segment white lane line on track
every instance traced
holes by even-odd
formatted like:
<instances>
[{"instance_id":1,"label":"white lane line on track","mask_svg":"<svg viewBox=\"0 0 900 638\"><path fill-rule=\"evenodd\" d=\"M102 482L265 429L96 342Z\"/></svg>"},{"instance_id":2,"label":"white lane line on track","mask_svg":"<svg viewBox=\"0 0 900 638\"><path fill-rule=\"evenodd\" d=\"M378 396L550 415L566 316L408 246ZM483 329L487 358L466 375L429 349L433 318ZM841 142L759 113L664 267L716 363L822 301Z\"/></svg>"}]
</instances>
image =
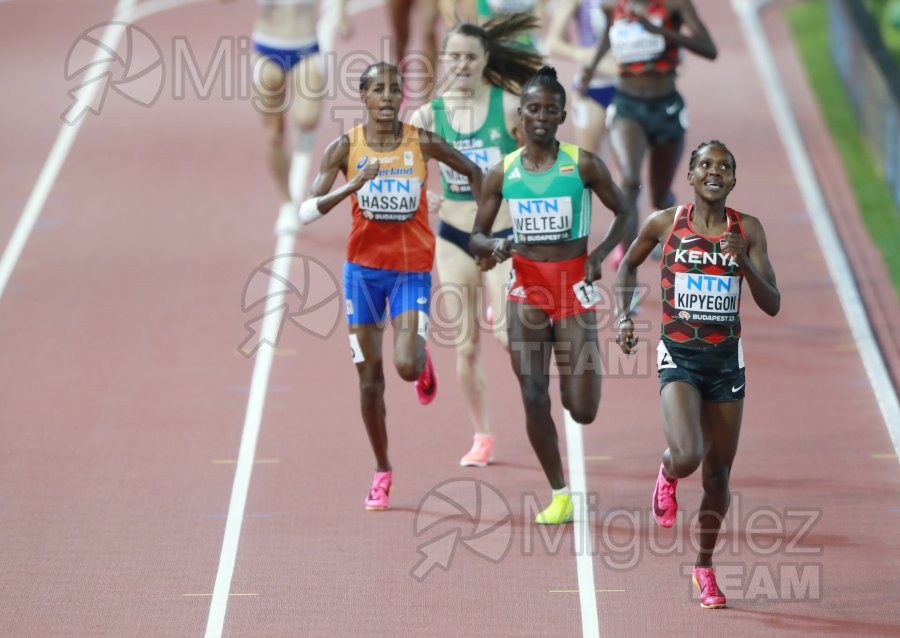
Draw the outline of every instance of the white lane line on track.
<instances>
[{"instance_id":1,"label":"white lane line on track","mask_svg":"<svg viewBox=\"0 0 900 638\"><path fill-rule=\"evenodd\" d=\"M266 394L275 348L271 345L276 343L284 309L276 310L283 303L278 293L282 288L279 282L289 280L290 260L280 259L273 262L273 274L270 278L265 313L259 337L260 345L256 352L250 390L239 449L220 556L205 632L207 638L222 636L233 574L260 429ZM294 251L295 235L283 234L278 237L274 255L289 255Z\"/></svg>"},{"instance_id":2,"label":"white lane line on track","mask_svg":"<svg viewBox=\"0 0 900 638\"><path fill-rule=\"evenodd\" d=\"M574 535L574 549L576 557L576 567L582 626L582 635L586 638L600 638L600 627L593 567L593 540L591 534L591 525L588 507L590 501L587 487L583 448L583 426L575 421L566 409L564 415L570 488L575 508L573 515Z\"/></svg>"},{"instance_id":3,"label":"white lane line on track","mask_svg":"<svg viewBox=\"0 0 900 638\"><path fill-rule=\"evenodd\" d=\"M290 259L274 260L275 269L271 277L263 323L259 334L260 346L256 352L247 406L218 566L204 638L220 638L223 632L236 558L257 445L275 348L271 345L276 343L284 309L277 311L277 306L281 304L279 295L275 294L283 289L277 281L290 281ZM322 50L331 51L338 19L336 3L328 3L317 27L318 37ZM274 256L288 255L293 252L296 236L288 234L278 236ZM349 4L348 13L355 14L381 5L383 0L363 0ZM297 180L305 189L307 175Z\"/></svg>"},{"instance_id":4,"label":"white lane line on track","mask_svg":"<svg viewBox=\"0 0 900 638\"><path fill-rule=\"evenodd\" d=\"M829 258L825 260L883 418L896 452L900 456L900 404L873 332L869 319L855 283L852 270L838 235L801 135L758 14L759 3L748 0L731 0L732 8L738 16L753 59L759 71L776 125L784 145L822 251Z\"/></svg>"},{"instance_id":5,"label":"white lane line on track","mask_svg":"<svg viewBox=\"0 0 900 638\"><path fill-rule=\"evenodd\" d=\"M0 300L4 293L10 277L24 249L56 180L78 134L85 118L80 116L71 125L64 122L61 126L53 146L0 260ZM101 38L102 46L98 46L93 60L86 74L91 78L100 78L106 73L111 61L108 51L116 51L124 31L113 24L108 24ZM84 104L92 105L97 95L97 91L103 83L89 80L85 82L85 89L81 96ZM112 20L117 20L118 16L129 13L134 7L135 0L118 0Z\"/></svg>"},{"instance_id":6,"label":"white lane line on track","mask_svg":"<svg viewBox=\"0 0 900 638\"><path fill-rule=\"evenodd\" d=\"M26 245L86 117L76 117L73 123L63 123L35 184L0 260L0 300L2 298L10 278ZM88 78L100 78L106 73L111 62L110 51L116 51L125 30L110 23L105 29L93 60L82 84L85 88L79 95L79 102L83 105L92 105L103 82L92 81ZM151 0L136 6L136 0L118 0L111 22L133 22L151 15L187 4L199 2L207 2L211 0Z\"/></svg>"}]
</instances>

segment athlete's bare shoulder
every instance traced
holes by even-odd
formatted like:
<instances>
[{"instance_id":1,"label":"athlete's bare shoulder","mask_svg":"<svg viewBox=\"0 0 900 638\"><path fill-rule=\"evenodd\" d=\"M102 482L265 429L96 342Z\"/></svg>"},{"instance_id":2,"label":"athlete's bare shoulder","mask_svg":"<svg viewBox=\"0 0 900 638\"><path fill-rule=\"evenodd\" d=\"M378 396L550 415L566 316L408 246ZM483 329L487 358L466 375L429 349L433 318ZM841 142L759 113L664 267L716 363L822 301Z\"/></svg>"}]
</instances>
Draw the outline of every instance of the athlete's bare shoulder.
<instances>
[{"instance_id":1,"label":"athlete's bare shoulder","mask_svg":"<svg viewBox=\"0 0 900 638\"><path fill-rule=\"evenodd\" d=\"M759 219L753 215L732 209L734 213L736 213L739 219L742 224L748 223L758 225L761 223Z\"/></svg>"},{"instance_id":2,"label":"athlete's bare shoulder","mask_svg":"<svg viewBox=\"0 0 900 638\"><path fill-rule=\"evenodd\" d=\"M676 213L678 206L673 206L665 209L658 210L649 215L646 223L649 224L652 222L657 225L671 226L674 222Z\"/></svg>"},{"instance_id":3,"label":"athlete's bare shoulder","mask_svg":"<svg viewBox=\"0 0 900 638\"><path fill-rule=\"evenodd\" d=\"M410 124L424 130L433 130L434 126L434 112L431 102L427 102L422 105L414 112L409 121Z\"/></svg>"},{"instance_id":4,"label":"athlete's bare shoulder","mask_svg":"<svg viewBox=\"0 0 900 638\"><path fill-rule=\"evenodd\" d=\"M508 112L517 113L519 107L521 102L521 97L509 91L504 91L502 97L503 97L502 101L504 112Z\"/></svg>"},{"instance_id":5,"label":"athlete's bare shoulder","mask_svg":"<svg viewBox=\"0 0 900 638\"><path fill-rule=\"evenodd\" d=\"M323 154L323 164L334 166L345 166L350 154L351 142L348 134L343 134L332 141L326 148Z\"/></svg>"},{"instance_id":6,"label":"athlete's bare shoulder","mask_svg":"<svg viewBox=\"0 0 900 638\"><path fill-rule=\"evenodd\" d=\"M756 217L752 215L735 211L737 213L740 223L745 235L751 240L758 239L764 233L761 221Z\"/></svg>"}]
</instances>

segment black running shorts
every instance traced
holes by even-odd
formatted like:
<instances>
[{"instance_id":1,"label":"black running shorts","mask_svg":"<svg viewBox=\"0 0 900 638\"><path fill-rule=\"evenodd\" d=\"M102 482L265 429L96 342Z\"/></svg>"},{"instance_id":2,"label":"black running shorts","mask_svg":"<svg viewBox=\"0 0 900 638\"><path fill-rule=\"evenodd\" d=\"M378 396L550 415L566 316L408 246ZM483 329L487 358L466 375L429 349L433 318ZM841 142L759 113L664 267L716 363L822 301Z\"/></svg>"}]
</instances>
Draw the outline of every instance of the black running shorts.
<instances>
[{"instance_id":1,"label":"black running shorts","mask_svg":"<svg viewBox=\"0 0 900 638\"><path fill-rule=\"evenodd\" d=\"M676 91L666 96L655 98L642 98L630 95L618 90L607 112L607 124L611 125L617 118L635 120L642 128L650 145L654 146L683 138L688 127L687 108L680 94Z\"/></svg>"},{"instance_id":2,"label":"black running shorts","mask_svg":"<svg viewBox=\"0 0 900 638\"><path fill-rule=\"evenodd\" d=\"M657 349L657 363L660 386L660 390L669 383L676 381L687 383L698 390L702 400L712 402L729 402L743 399L745 395L745 373L741 340L727 344L702 346L692 345L683 345L667 339L661 339Z\"/></svg>"}]
</instances>

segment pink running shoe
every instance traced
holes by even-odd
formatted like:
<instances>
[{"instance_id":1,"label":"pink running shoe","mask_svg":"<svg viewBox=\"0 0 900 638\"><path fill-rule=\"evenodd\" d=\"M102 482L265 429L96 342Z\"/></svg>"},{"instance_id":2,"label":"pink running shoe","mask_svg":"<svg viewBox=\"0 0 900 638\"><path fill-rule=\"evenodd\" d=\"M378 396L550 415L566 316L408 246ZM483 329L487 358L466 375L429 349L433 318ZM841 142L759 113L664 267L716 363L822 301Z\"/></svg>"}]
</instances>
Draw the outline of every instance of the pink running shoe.
<instances>
[{"instance_id":1,"label":"pink running shoe","mask_svg":"<svg viewBox=\"0 0 900 638\"><path fill-rule=\"evenodd\" d=\"M493 453L494 439L493 435L487 434L475 434L472 449L460 460L460 466L465 467L485 467L490 463L494 461Z\"/></svg>"},{"instance_id":2,"label":"pink running shoe","mask_svg":"<svg viewBox=\"0 0 900 638\"><path fill-rule=\"evenodd\" d=\"M624 244L618 243L609 256L610 261L610 265L614 271L617 271L625 255L625 249L623 245Z\"/></svg>"},{"instance_id":3,"label":"pink running shoe","mask_svg":"<svg viewBox=\"0 0 900 638\"><path fill-rule=\"evenodd\" d=\"M653 514L656 521L659 525L665 528L671 528L676 520L677 510L677 502L675 496L675 492L677 484L677 479L670 481L665 478L663 471L663 465L661 465L652 498Z\"/></svg>"},{"instance_id":4,"label":"pink running shoe","mask_svg":"<svg viewBox=\"0 0 900 638\"><path fill-rule=\"evenodd\" d=\"M381 511L389 509L389 495L392 485L392 471L375 472L373 483L368 496L365 500L365 506L367 510L374 511Z\"/></svg>"},{"instance_id":5,"label":"pink running shoe","mask_svg":"<svg viewBox=\"0 0 900 638\"><path fill-rule=\"evenodd\" d=\"M418 401L421 405L426 405L432 402L436 396L437 390L437 379L436 375L428 348L426 347L425 351L426 355L426 363L422 373L415 383L415 387Z\"/></svg>"},{"instance_id":6,"label":"pink running shoe","mask_svg":"<svg viewBox=\"0 0 900 638\"><path fill-rule=\"evenodd\" d=\"M713 568L709 567L695 567L693 569L693 583L697 586L700 591L700 602L702 608L709 609L717 609L726 607L726 598L718 588Z\"/></svg>"}]
</instances>

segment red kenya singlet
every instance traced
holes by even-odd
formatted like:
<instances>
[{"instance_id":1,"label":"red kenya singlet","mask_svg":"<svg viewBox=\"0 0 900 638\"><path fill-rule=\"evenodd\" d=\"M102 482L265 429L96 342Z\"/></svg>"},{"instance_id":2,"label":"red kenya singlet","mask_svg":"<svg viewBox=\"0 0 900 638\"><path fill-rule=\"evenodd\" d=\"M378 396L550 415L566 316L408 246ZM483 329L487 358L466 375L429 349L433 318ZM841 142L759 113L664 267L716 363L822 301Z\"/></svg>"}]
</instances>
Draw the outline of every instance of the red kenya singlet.
<instances>
[{"instance_id":1,"label":"red kenya singlet","mask_svg":"<svg viewBox=\"0 0 900 638\"><path fill-rule=\"evenodd\" d=\"M710 237L696 233L689 223L694 204L678 206L672 229L664 245L661 267L661 283L663 302L662 333L665 338L682 344L711 345L736 341L740 337L741 329L739 314L741 288L743 277L741 270L732 257L721 252L722 236ZM727 226L725 231L745 235L741 222L741 213L726 207Z\"/></svg>"}]
</instances>

